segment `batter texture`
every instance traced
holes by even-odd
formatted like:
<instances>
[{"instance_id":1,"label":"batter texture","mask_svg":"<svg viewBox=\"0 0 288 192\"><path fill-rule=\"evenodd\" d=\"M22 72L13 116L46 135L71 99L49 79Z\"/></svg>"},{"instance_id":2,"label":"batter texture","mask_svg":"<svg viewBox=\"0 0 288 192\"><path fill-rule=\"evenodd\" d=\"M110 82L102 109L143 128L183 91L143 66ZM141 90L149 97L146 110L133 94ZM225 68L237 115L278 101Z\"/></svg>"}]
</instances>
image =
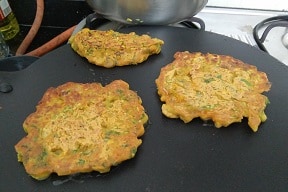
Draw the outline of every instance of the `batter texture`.
<instances>
[{"instance_id":1,"label":"batter texture","mask_svg":"<svg viewBox=\"0 0 288 192\"><path fill-rule=\"evenodd\" d=\"M161 40L156 38L152 38L146 34L142 35L138 35L134 32L127 34L121 33L111 30L107 31L95 30L91 30L87 28L84 28L76 34L71 37L69 41L73 50L77 52L81 56L86 58L89 62L98 66L102 66L107 68L111 68L117 66L133 65L141 63L146 60L147 60L149 56L155 54L159 54L161 50L161 46L165 43Z\"/></svg>"},{"instance_id":2,"label":"batter texture","mask_svg":"<svg viewBox=\"0 0 288 192\"><path fill-rule=\"evenodd\" d=\"M156 83L161 101L165 103L162 106L162 111L164 115L170 118L181 118L186 124L195 118L199 117L204 120L213 120L216 128L226 127L235 122L241 122L244 116L248 118L248 123L252 130L256 132L261 122L266 121L267 117L264 111L269 101L267 97L261 93L270 89L271 85L265 73L257 70L255 66L247 64L230 56L211 54L205 54L197 52L194 53L186 52L177 52L174 56L175 60L162 68L159 76L156 80Z\"/></svg>"},{"instance_id":3,"label":"batter texture","mask_svg":"<svg viewBox=\"0 0 288 192\"><path fill-rule=\"evenodd\" d=\"M59 175L68 175L76 173L85 172L97 171L101 173L109 172L111 167L117 165L123 161L134 157L142 141L139 137L144 134L144 125L147 121L148 117L144 110L140 97L133 91L129 89L129 85L125 82L121 80L116 80L104 87L98 83L88 83L84 84L71 82L66 83L55 88L49 88L37 106L36 111L28 116L23 124L24 129L28 134L15 145L18 156L18 161L23 162L26 172L36 179L41 180L46 179L53 171Z\"/></svg>"}]
</instances>

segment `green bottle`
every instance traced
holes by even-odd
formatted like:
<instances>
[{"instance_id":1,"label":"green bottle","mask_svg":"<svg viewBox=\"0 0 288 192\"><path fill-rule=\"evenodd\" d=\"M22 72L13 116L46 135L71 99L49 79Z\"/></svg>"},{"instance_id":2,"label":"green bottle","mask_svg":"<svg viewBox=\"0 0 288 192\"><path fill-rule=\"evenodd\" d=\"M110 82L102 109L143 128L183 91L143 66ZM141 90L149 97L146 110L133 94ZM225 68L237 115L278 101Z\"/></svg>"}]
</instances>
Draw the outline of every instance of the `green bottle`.
<instances>
[{"instance_id":1,"label":"green bottle","mask_svg":"<svg viewBox=\"0 0 288 192\"><path fill-rule=\"evenodd\" d=\"M7 0L0 0L0 31L3 35L5 40L8 40L12 39L17 35L20 30L18 22Z\"/></svg>"}]
</instances>

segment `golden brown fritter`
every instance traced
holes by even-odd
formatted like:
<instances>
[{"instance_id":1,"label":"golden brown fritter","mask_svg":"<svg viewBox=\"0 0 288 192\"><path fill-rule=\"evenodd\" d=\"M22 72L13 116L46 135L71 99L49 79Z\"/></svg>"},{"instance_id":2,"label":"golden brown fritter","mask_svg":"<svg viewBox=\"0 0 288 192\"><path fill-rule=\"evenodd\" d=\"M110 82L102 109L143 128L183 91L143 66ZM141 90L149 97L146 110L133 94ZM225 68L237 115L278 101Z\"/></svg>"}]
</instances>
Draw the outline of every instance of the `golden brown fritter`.
<instances>
[{"instance_id":1,"label":"golden brown fritter","mask_svg":"<svg viewBox=\"0 0 288 192\"><path fill-rule=\"evenodd\" d=\"M132 32L128 34L120 33L112 30L106 31L95 30L91 30L87 28L84 28L69 39L72 49L77 52L81 56L86 58L90 63L108 68L118 66L122 66L142 63L143 61L147 60L150 55L157 54L161 52L161 46L165 43L161 40L156 38L152 38L147 35L143 35L139 36Z\"/></svg>"},{"instance_id":2,"label":"golden brown fritter","mask_svg":"<svg viewBox=\"0 0 288 192\"><path fill-rule=\"evenodd\" d=\"M133 91L129 89L129 85L125 82L121 80L116 80L104 87L98 83L89 83L85 84L69 82L55 88L49 88L46 92L36 108L36 112L29 115L24 122L23 126L28 135L18 142L15 148L18 154L18 161L23 162L26 171L34 178L40 180L47 178L53 171L59 175L68 175L81 172L86 172L97 171L101 173L108 172L112 166L116 165L127 159L133 158L142 141L139 137L144 134L144 129L143 125L147 122L148 118L141 103L140 97Z\"/></svg>"},{"instance_id":3,"label":"golden brown fritter","mask_svg":"<svg viewBox=\"0 0 288 192\"><path fill-rule=\"evenodd\" d=\"M219 55L213 54L191 53L187 52L177 52L174 56L175 60L162 68L156 83L160 97L163 102L162 111L165 116L172 118L180 118L186 123L191 122L194 118L199 117L204 120L213 120L216 127L219 128L223 126L226 127L232 123L241 121L244 117L248 117L248 124L255 133L258 129L258 126L267 119L264 110L268 102L268 98L260 93L269 90L271 85L265 73L258 71L256 67L245 63L230 56Z\"/></svg>"}]
</instances>

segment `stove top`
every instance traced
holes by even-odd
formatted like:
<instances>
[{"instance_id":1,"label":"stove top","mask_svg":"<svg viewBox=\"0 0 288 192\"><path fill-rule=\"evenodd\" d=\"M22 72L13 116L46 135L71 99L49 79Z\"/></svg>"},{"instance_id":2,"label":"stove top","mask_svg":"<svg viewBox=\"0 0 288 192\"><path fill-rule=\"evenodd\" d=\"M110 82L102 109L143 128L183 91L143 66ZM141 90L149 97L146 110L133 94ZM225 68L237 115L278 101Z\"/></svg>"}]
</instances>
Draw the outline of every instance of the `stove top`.
<instances>
[{"instance_id":1,"label":"stove top","mask_svg":"<svg viewBox=\"0 0 288 192\"><path fill-rule=\"evenodd\" d=\"M272 21L262 23L265 20L280 16L284 16L283 24L281 20L280 26L275 26L280 24L274 23L268 28L272 27L267 34L264 39L261 40L267 52L272 56L277 59L281 62L288 66L288 51L287 46L285 46L287 35L288 22L287 17L288 11L279 11L259 10L227 8L213 7L205 7L201 12L195 15L205 21L206 31L210 31L216 33L231 37L249 44L258 48L263 49L257 42L253 36L253 32L258 23L260 25L256 30L259 34L259 39L261 37L267 27L267 24L271 24Z\"/></svg>"},{"instance_id":2,"label":"stove top","mask_svg":"<svg viewBox=\"0 0 288 192\"><path fill-rule=\"evenodd\" d=\"M111 20L106 19L99 15L95 13L92 13L82 20L76 27L72 35L76 33L82 29L86 27L91 29L106 30L118 30L122 28L128 27L134 25L129 25L114 21L109 21ZM170 26L180 27L193 28L205 31L205 24L203 20L197 17L192 17L179 23L171 24Z\"/></svg>"}]
</instances>

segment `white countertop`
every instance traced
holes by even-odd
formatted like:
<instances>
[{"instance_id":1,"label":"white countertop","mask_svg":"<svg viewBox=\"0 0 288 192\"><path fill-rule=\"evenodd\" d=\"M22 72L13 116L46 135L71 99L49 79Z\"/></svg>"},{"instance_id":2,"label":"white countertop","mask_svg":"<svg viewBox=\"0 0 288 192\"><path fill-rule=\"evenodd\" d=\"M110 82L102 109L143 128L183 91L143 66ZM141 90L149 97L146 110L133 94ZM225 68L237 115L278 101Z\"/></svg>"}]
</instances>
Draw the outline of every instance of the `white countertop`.
<instances>
[{"instance_id":1,"label":"white countertop","mask_svg":"<svg viewBox=\"0 0 288 192\"><path fill-rule=\"evenodd\" d=\"M253 29L257 24L265 19L279 15L283 15L288 13L284 11L273 11L261 10L241 9L225 8L209 7L205 7L201 12L195 15L205 21L206 31L209 31L225 35L231 37L235 38L244 42L252 45L256 45L252 33L253 33ZM284 27L278 27L272 29L269 33L264 43L270 55L271 55L283 63L288 65L288 50L282 43L281 38L288 30ZM259 35L261 37L261 30Z\"/></svg>"}]
</instances>

